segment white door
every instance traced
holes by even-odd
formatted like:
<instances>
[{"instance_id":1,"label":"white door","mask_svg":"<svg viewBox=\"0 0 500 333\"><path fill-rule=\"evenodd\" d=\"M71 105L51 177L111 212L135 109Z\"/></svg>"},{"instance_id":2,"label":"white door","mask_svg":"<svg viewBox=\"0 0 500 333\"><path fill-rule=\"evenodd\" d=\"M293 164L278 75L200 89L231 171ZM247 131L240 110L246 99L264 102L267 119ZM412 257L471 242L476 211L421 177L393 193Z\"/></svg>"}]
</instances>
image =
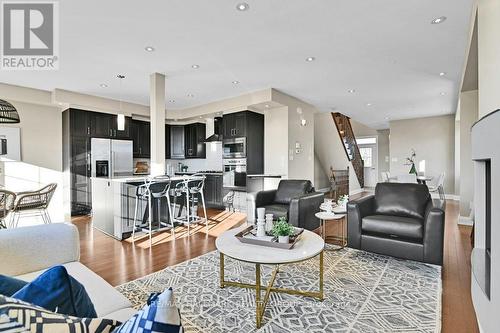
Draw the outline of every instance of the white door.
<instances>
[{"instance_id":1,"label":"white door","mask_svg":"<svg viewBox=\"0 0 500 333\"><path fill-rule=\"evenodd\" d=\"M375 187L377 182L378 177L377 166L377 144L371 144L369 145L360 145L359 147L362 158L364 162L364 187Z\"/></svg>"}]
</instances>

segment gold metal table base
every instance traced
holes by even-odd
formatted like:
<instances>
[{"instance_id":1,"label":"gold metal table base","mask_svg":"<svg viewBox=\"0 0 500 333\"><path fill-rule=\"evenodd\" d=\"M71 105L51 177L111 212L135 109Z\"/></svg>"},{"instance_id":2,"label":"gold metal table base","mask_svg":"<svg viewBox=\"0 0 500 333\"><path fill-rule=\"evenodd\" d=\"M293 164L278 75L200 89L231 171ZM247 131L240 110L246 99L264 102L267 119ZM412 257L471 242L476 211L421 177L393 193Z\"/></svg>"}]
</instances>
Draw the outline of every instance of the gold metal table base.
<instances>
[{"instance_id":1,"label":"gold metal table base","mask_svg":"<svg viewBox=\"0 0 500 333\"><path fill-rule=\"evenodd\" d=\"M256 275L255 284L250 284L231 281L226 281L224 277L224 254L220 252L220 288L227 286L252 289L256 289L256 327L260 328L267 303L268 303L271 292L282 293L316 298L322 301L324 298L324 294L323 285L324 281L323 274L324 270L323 257L323 250L319 254L319 291L307 291L273 287L277 274L278 274L280 265L275 265L271 278L267 286L261 285L261 264L257 263L255 264L256 270L255 269ZM264 298L261 300L261 290L265 290Z\"/></svg>"}]
</instances>

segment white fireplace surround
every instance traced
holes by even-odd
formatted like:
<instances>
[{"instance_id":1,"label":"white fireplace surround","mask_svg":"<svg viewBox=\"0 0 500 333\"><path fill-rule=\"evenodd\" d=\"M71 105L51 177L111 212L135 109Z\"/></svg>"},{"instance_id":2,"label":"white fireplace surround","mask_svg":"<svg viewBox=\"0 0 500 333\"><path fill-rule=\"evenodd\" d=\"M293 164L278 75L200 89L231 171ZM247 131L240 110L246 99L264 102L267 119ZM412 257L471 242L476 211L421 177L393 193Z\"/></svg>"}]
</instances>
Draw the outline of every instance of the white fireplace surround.
<instances>
[{"instance_id":1,"label":"white fireplace surround","mask_svg":"<svg viewBox=\"0 0 500 333\"><path fill-rule=\"evenodd\" d=\"M480 119L472 128L472 157L474 164L475 246L473 250L471 260L472 266L471 289L472 298L481 332L497 332L500 325L500 316L497 315L500 308L500 204L500 150L498 146L500 142L500 109ZM485 160L490 160L491 174L491 195L490 199L491 215L491 255L486 255L486 203L487 199L486 190L486 165ZM487 294L489 284L489 298ZM488 268L488 260L490 268Z\"/></svg>"}]
</instances>

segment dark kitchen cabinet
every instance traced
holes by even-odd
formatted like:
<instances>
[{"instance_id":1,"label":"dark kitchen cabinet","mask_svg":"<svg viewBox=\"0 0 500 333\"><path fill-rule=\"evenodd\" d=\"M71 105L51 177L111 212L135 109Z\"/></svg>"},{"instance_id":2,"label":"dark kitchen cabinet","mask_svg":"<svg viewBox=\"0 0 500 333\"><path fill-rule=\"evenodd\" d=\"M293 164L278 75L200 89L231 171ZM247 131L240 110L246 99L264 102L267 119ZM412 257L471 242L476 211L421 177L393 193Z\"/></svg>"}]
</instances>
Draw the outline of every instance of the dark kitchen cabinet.
<instances>
[{"instance_id":1,"label":"dark kitchen cabinet","mask_svg":"<svg viewBox=\"0 0 500 333\"><path fill-rule=\"evenodd\" d=\"M185 159L185 133L184 135L185 126L179 125L170 125L170 153L171 159Z\"/></svg>"},{"instance_id":2,"label":"dark kitchen cabinet","mask_svg":"<svg viewBox=\"0 0 500 333\"><path fill-rule=\"evenodd\" d=\"M90 129L91 127L91 123L90 119L91 117L91 113L84 110L75 109L71 109L71 113L70 120L70 125L71 135L73 136L86 137L90 137L91 133Z\"/></svg>"},{"instance_id":3,"label":"dark kitchen cabinet","mask_svg":"<svg viewBox=\"0 0 500 333\"><path fill-rule=\"evenodd\" d=\"M91 116L90 117L90 129L91 127L90 133L92 137L101 138L129 139L130 139L130 129L131 117L125 117L125 125L122 131L118 130L117 115L102 113L94 112L90 112Z\"/></svg>"},{"instance_id":4,"label":"dark kitchen cabinet","mask_svg":"<svg viewBox=\"0 0 500 333\"><path fill-rule=\"evenodd\" d=\"M168 125L165 125L165 157L166 159L170 159L171 157L171 136L170 125L166 124Z\"/></svg>"},{"instance_id":5,"label":"dark kitchen cabinet","mask_svg":"<svg viewBox=\"0 0 500 333\"><path fill-rule=\"evenodd\" d=\"M223 175L215 175L207 174L206 177L204 189L204 196L207 207L218 208L223 207Z\"/></svg>"},{"instance_id":6,"label":"dark kitchen cabinet","mask_svg":"<svg viewBox=\"0 0 500 333\"><path fill-rule=\"evenodd\" d=\"M130 127L130 137L133 142L133 158L150 158L151 152L150 154L151 149L150 124L149 122L132 119Z\"/></svg>"},{"instance_id":7,"label":"dark kitchen cabinet","mask_svg":"<svg viewBox=\"0 0 500 333\"><path fill-rule=\"evenodd\" d=\"M259 113L248 111L239 112L228 114L223 116L223 126L224 140L240 137L246 137L246 147L247 173L252 174L256 174L263 173L264 169L264 115Z\"/></svg>"},{"instance_id":8,"label":"dark kitchen cabinet","mask_svg":"<svg viewBox=\"0 0 500 333\"><path fill-rule=\"evenodd\" d=\"M184 130L185 158L206 158L206 152L205 145L204 141L206 136L206 125L202 123L192 123L184 126Z\"/></svg>"},{"instance_id":9,"label":"dark kitchen cabinet","mask_svg":"<svg viewBox=\"0 0 500 333\"><path fill-rule=\"evenodd\" d=\"M247 137L247 114L246 110L241 112L234 113L228 114L223 116L223 135L224 139L229 139L239 137Z\"/></svg>"},{"instance_id":10,"label":"dark kitchen cabinet","mask_svg":"<svg viewBox=\"0 0 500 333\"><path fill-rule=\"evenodd\" d=\"M91 193L92 195L91 178L91 161L90 156L91 152L90 145L90 120L91 112L77 109L69 109L64 111L62 119L63 123L63 171L64 182L70 186L63 189L64 201L70 204L66 209L70 211L72 215L87 215L91 213L92 208Z\"/></svg>"}]
</instances>

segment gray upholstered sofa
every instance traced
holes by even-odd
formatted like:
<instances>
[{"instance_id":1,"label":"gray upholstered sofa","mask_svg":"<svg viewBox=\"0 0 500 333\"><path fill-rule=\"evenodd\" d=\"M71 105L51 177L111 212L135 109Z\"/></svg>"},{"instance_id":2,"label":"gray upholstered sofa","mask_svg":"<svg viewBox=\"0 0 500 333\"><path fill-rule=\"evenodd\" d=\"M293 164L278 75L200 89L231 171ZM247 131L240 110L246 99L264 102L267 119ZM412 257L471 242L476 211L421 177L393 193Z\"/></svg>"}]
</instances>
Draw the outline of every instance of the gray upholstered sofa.
<instances>
[{"instance_id":1,"label":"gray upholstered sofa","mask_svg":"<svg viewBox=\"0 0 500 333\"><path fill-rule=\"evenodd\" d=\"M79 262L80 250L78 229L73 224L60 223L55 223L47 225L41 225L11 229L0 229L0 274L11 276L27 281L31 281L45 270L55 265L61 265L65 266L69 274L85 286L86 290L92 301L98 316L122 321L126 321L136 313L129 300L117 291L103 279Z\"/></svg>"},{"instance_id":2,"label":"gray upholstered sofa","mask_svg":"<svg viewBox=\"0 0 500 333\"><path fill-rule=\"evenodd\" d=\"M435 264L442 265L445 221L444 201L432 200L428 189L425 185L396 183L380 183L376 185L375 194L348 203L348 246L357 249Z\"/></svg>"},{"instance_id":3,"label":"gray upholstered sofa","mask_svg":"<svg viewBox=\"0 0 500 333\"><path fill-rule=\"evenodd\" d=\"M324 193L315 192L314 188L309 180L281 180L277 189L257 192L255 199L255 204L256 208L262 207L266 209L266 213L272 213L275 219L282 217L286 217L289 223L295 226L304 228L308 230L313 230L319 227L319 221L315 216L324 200Z\"/></svg>"}]
</instances>

